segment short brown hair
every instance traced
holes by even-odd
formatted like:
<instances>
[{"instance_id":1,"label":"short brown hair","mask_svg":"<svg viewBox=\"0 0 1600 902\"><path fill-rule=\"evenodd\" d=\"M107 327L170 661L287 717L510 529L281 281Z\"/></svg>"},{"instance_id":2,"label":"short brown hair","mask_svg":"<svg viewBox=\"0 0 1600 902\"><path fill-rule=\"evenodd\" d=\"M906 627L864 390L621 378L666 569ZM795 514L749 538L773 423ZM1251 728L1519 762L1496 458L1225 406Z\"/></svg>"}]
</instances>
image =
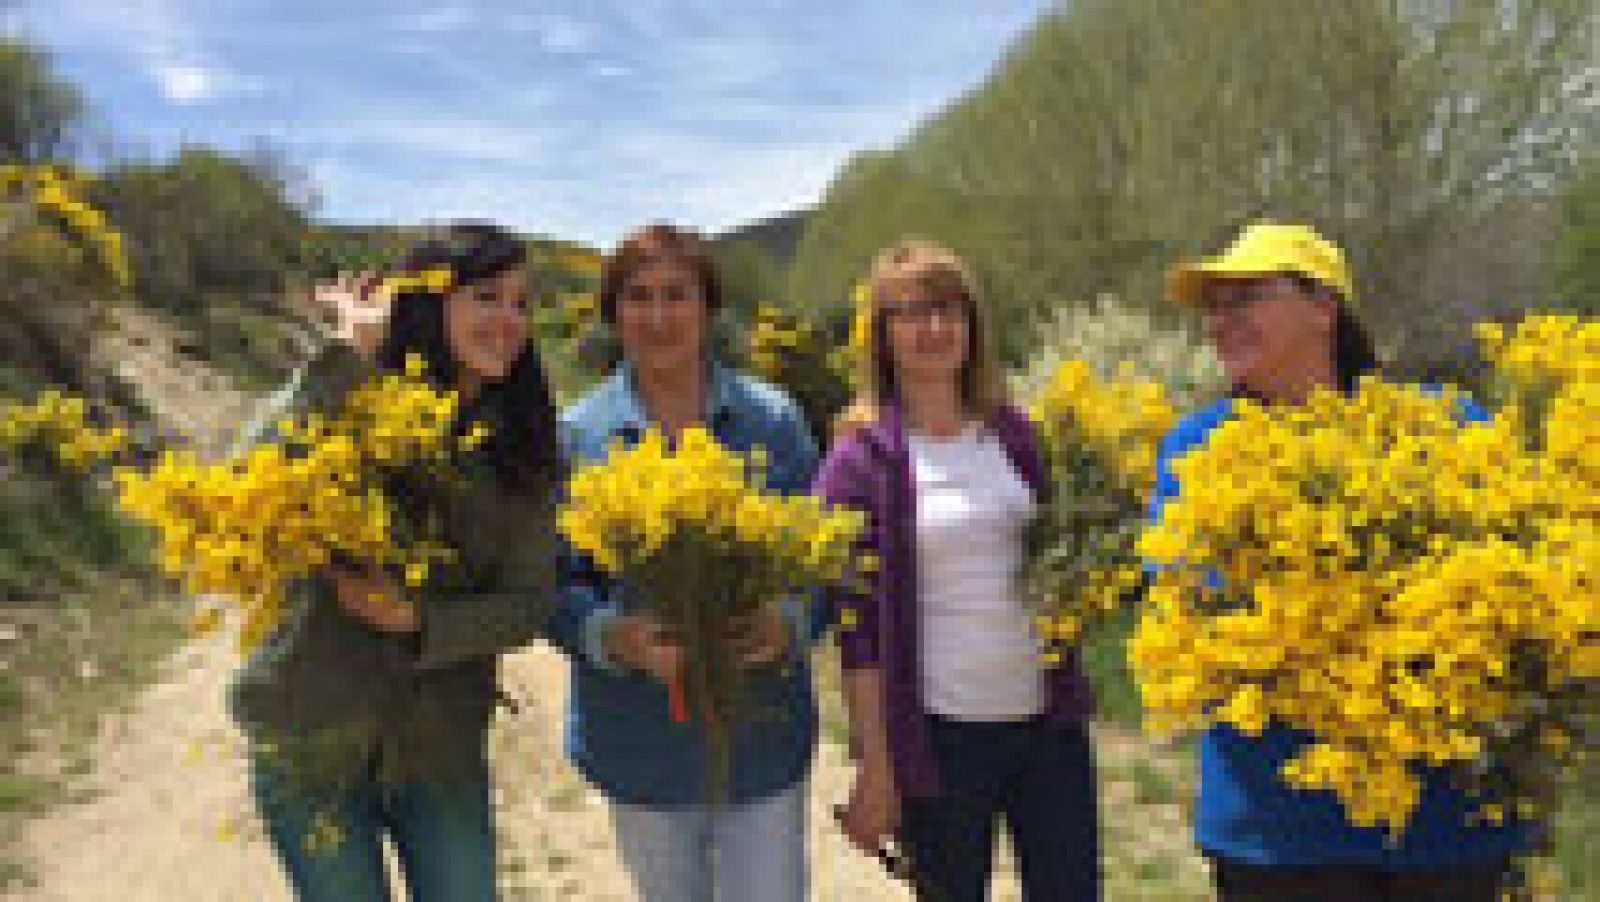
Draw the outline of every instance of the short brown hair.
<instances>
[{"instance_id":1,"label":"short brown hair","mask_svg":"<svg viewBox=\"0 0 1600 902\"><path fill-rule=\"evenodd\" d=\"M689 269L699 282L708 313L718 310L721 304L721 289L714 259L704 239L697 233L688 229L660 222L649 224L629 234L605 260L602 270L599 303L602 320L614 326L616 302L622 291L641 269L662 258L669 258Z\"/></svg>"}]
</instances>

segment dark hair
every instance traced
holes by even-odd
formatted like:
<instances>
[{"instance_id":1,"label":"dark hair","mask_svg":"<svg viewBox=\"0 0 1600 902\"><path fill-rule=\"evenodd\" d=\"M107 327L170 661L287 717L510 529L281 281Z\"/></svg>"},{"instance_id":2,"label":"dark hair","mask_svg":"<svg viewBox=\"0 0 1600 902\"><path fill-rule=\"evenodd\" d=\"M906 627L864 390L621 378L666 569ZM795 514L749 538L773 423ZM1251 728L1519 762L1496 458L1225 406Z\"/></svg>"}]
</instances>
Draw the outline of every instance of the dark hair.
<instances>
[{"instance_id":1,"label":"dark hair","mask_svg":"<svg viewBox=\"0 0 1600 902\"><path fill-rule=\"evenodd\" d=\"M1354 390L1362 377L1376 370L1379 364L1375 344L1366 328L1355 315L1339 292L1317 280L1301 274L1290 274L1290 278L1307 294L1331 298L1335 304L1335 313L1332 354L1336 381L1344 391Z\"/></svg>"},{"instance_id":2,"label":"dark hair","mask_svg":"<svg viewBox=\"0 0 1600 902\"><path fill-rule=\"evenodd\" d=\"M528 489L543 479L562 474L563 460L558 443L556 414L541 361L532 341L527 342L502 381L488 386L458 414L457 431L463 431L473 420L489 419L493 431L481 451L499 476L514 486ZM419 354L426 363L424 378L435 387L446 390L456 383L462 366L447 340L443 295L425 290L402 291L395 298L386 333L375 355L378 368L391 371L403 370L408 355ZM525 245L508 231L492 224L467 222L451 224L441 236L422 240L408 249L401 268L413 274L433 267L446 267L451 271L453 288L476 284L526 264Z\"/></svg>"},{"instance_id":3,"label":"dark hair","mask_svg":"<svg viewBox=\"0 0 1600 902\"><path fill-rule=\"evenodd\" d=\"M702 238L691 230L664 223L653 223L631 233L605 261L602 272L599 300L599 308L603 321L609 326L615 326L615 310L618 296L637 273L651 263L664 257L680 262L692 272L698 281L709 313L715 313L722 306L721 288L714 259Z\"/></svg>"}]
</instances>

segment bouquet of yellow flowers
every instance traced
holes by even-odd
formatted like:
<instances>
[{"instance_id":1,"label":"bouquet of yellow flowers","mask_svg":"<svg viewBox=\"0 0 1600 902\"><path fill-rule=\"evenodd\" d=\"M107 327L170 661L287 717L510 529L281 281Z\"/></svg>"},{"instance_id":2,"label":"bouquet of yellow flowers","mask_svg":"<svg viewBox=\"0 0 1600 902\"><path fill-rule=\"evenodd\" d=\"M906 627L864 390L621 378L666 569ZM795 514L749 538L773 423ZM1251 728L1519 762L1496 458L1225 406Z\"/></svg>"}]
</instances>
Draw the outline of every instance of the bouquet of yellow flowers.
<instances>
[{"instance_id":1,"label":"bouquet of yellow flowers","mask_svg":"<svg viewBox=\"0 0 1600 902\"><path fill-rule=\"evenodd\" d=\"M378 376L355 388L331 417L313 413L276 424L282 441L257 445L228 462L206 463L187 451L169 450L149 469L121 468L116 473L121 509L157 531L157 566L190 594L225 598L242 610L240 645L248 651L279 625L288 587L336 562L395 572L411 587L425 583L431 566L452 559L451 549L432 539L425 525L407 527L394 488L414 472L445 479L458 454L479 445L488 434L480 424L458 435L454 427L459 400L454 393L435 390L421 379L423 360L409 358L405 373ZM201 614L196 625L208 628L221 614L215 607Z\"/></svg>"},{"instance_id":2,"label":"bouquet of yellow flowers","mask_svg":"<svg viewBox=\"0 0 1600 902\"><path fill-rule=\"evenodd\" d=\"M774 306L763 304L758 309L756 317L746 336L745 359L750 370L788 392L799 402L818 441L827 440L832 422L849 401L850 389L848 368L841 365L842 359L827 349L823 336L816 327Z\"/></svg>"},{"instance_id":3,"label":"bouquet of yellow flowers","mask_svg":"<svg viewBox=\"0 0 1600 902\"><path fill-rule=\"evenodd\" d=\"M1032 399L1030 412L1038 425L1042 452L1053 487L1050 500L1040 508L1029 529L1026 586L1037 607L1038 633L1051 661L1077 641L1083 630L1115 611L1139 584L1143 573L1135 545L1143 520L1158 444L1175 417L1162 384L1138 379L1124 371L1111 380L1101 380L1084 360L1061 361Z\"/></svg>"},{"instance_id":4,"label":"bouquet of yellow flowers","mask_svg":"<svg viewBox=\"0 0 1600 902\"><path fill-rule=\"evenodd\" d=\"M681 641L685 651L685 681L669 686L675 721L697 716L704 725L713 762L712 790L727 784L731 727L740 713L741 669L731 658L722 636L731 619L750 615L763 607L798 602L807 588L848 581L856 568L853 545L862 525L857 512L829 509L813 496L780 494L762 487L760 455L749 459L723 447L703 427L683 430L673 444L653 430L631 448L618 448L603 461L578 470L571 478L568 501L559 517L559 529L577 550L589 556L603 572L632 586L648 587L639 601Z\"/></svg>"},{"instance_id":5,"label":"bouquet of yellow flowers","mask_svg":"<svg viewBox=\"0 0 1600 902\"><path fill-rule=\"evenodd\" d=\"M1294 786L1335 792L1353 823L1403 832L1420 799L1422 767L1439 767L1479 799L1486 819L1546 811L1561 777L1595 739L1600 671L1600 406L1600 323L1569 317L1533 317L1508 338L1493 328L1484 331L1509 401L1484 422L1462 423L1471 407L1457 395L1368 381L1352 396L1323 391L1301 406L1269 408L1241 400L1233 418L1174 466L1180 482L1196 488L1173 500L1140 542L1142 555L1161 564L1128 652L1151 724L1158 729L1186 729L1226 723L1254 736L1273 723L1306 731L1312 738L1281 775Z\"/></svg>"}]
</instances>

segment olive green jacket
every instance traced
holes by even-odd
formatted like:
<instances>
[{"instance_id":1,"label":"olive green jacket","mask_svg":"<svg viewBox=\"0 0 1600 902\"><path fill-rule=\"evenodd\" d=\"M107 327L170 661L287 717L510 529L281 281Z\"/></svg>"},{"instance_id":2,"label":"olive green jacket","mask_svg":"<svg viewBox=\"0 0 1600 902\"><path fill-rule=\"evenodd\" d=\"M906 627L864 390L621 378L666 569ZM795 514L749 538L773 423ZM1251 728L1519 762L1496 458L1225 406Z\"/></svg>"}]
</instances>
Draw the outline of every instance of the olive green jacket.
<instances>
[{"instance_id":1,"label":"olive green jacket","mask_svg":"<svg viewBox=\"0 0 1600 902\"><path fill-rule=\"evenodd\" d=\"M318 785L339 785L375 770L385 781L466 779L482 773L487 728L498 697L497 654L539 638L556 601L558 548L554 512L561 474L551 472L536 490L512 490L481 464L430 491L429 505L457 557L447 566L434 568L427 585L409 594L419 611L420 631L410 635L385 635L342 611L326 578L307 578L291 588L283 624L254 651L236 676L230 697L233 714L252 741L254 759L281 773ZM347 349L334 346L306 365L244 431L237 450L277 438L276 423L314 411L332 412L347 392L374 371ZM485 408L474 415L494 426L500 411Z\"/></svg>"}]
</instances>

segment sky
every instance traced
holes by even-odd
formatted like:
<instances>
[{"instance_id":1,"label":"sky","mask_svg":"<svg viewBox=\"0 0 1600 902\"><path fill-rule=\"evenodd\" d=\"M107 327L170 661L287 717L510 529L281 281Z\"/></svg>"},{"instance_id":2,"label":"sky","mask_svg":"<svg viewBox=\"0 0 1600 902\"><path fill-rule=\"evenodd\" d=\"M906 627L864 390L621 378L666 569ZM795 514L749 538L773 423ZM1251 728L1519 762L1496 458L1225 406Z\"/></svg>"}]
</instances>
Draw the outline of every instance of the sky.
<instances>
[{"instance_id":1,"label":"sky","mask_svg":"<svg viewBox=\"0 0 1600 902\"><path fill-rule=\"evenodd\" d=\"M339 222L412 222L458 217L488 218L544 234L608 244L634 225L661 218L716 231L817 201L841 163L857 150L891 146L920 121L978 83L1051 0L254 0L14 0L0 3L0 31L21 36L52 53L58 71L85 91L100 130L125 151L161 155L189 140L241 151L265 140L301 169L318 196L317 215Z\"/></svg>"}]
</instances>

